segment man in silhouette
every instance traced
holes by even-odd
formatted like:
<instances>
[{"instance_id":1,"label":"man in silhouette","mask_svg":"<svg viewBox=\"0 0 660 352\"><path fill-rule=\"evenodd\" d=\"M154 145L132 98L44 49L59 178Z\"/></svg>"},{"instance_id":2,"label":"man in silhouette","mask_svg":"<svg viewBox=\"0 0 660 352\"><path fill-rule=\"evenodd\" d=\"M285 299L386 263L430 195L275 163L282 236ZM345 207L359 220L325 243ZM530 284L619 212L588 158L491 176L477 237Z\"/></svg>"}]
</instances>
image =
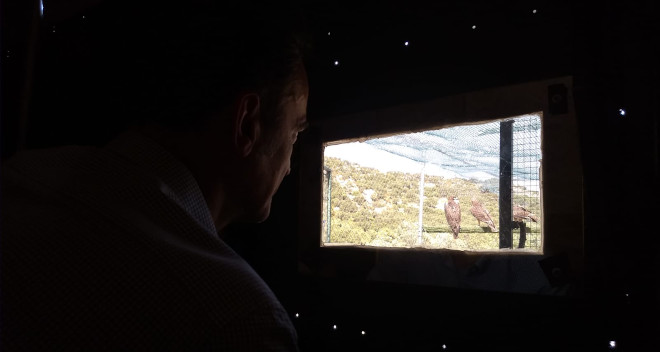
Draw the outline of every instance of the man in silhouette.
<instances>
[{"instance_id":1,"label":"man in silhouette","mask_svg":"<svg viewBox=\"0 0 660 352\"><path fill-rule=\"evenodd\" d=\"M263 280L218 235L219 231L236 221L262 222L269 216L272 197L290 170L290 158L298 133L305 128L308 88L301 43L288 14L281 8L266 8L251 4L229 5L211 1L196 0L177 7L159 3L157 8L131 9L132 13L99 38L111 38L123 57L112 56L116 77L107 76L107 87L122 88L114 93L121 108L110 107L130 118L131 126L103 146L69 146L20 152L2 166L2 350L76 350L97 351L156 350L297 351L297 335L286 311Z\"/></svg>"}]
</instances>

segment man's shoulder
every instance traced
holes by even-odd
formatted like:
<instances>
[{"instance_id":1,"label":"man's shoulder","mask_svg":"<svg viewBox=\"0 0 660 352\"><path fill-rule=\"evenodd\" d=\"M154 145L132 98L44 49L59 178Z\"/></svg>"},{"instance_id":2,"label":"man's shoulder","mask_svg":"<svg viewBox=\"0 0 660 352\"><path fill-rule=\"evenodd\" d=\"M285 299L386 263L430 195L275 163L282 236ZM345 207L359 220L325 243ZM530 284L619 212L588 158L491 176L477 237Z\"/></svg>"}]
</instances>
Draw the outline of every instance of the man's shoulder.
<instances>
[{"instance_id":1,"label":"man's shoulder","mask_svg":"<svg viewBox=\"0 0 660 352\"><path fill-rule=\"evenodd\" d=\"M20 151L10 157L2 162L3 169L16 170L43 170L51 167L66 165L74 161L79 161L88 158L100 149L94 146L74 145L66 145L47 148L28 149Z\"/></svg>"},{"instance_id":2,"label":"man's shoulder","mask_svg":"<svg viewBox=\"0 0 660 352\"><path fill-rule=\"evenodd\" d=\"M158 327L183 340L223 339L222 334L239 334L242 325L249 331L253 317L260 317L265 329L272 326L289 332L291 327L283 308L272 291L248 263L180 203L181 197L172 197L172 186L162 193L164 183L147 173L133 172L135 162L123 160L122 155L90 147L65 147L21 153L4 166L2 183L4 280L6 293L2 302L26 309L7 316L18 319L26 311L51 318L52 324L37 327L68 333L67 326L56 322L67 320L92 327L103 316L105 321L120 321L124 326L103 326L109 329L120 329L122 334L148 334L140 317L152 316L159 322ZM29 286L22 283L24 277L31 278ZM191 328L180 327L180 321ZM196 324L198 320L209 324Z\"/></svg>"},{"instance_id":3,"label":"man's shoulder","mask_svg":"<svg viewBox=\"0 0 660 352\"><path fill-rule=\"evenodd\" d=\"M74 185L78 187L83 185L82 180L92 180L91 176L103 162L103 156L100 149L92 146L77 146L73 145L44 149L26 150L18 153L2 163L2 182L3 192L15 191L11 194L18 196L20 191L24 193L38 193L43 196L48 193L47 190L63 190Z\"/></svg>"}]
</instances>

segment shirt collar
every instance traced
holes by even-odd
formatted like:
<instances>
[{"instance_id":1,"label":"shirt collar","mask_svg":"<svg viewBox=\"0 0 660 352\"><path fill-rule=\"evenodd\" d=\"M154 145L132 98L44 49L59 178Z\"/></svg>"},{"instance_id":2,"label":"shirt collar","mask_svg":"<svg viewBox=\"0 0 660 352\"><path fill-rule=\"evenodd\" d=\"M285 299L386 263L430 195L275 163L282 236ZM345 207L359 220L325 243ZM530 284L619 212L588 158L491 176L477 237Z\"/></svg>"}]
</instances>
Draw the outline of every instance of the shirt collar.
<instances>
[{"instance_id":1,"label":"shirt collar","mask_svg":"<svg viewBox=\"0 0 660 352\"><path fill-rule=\"evenodd\" d=\"M117 154L126 159L143 172L157 179L160 183L160 190L184 209L201 225L213 233L217 233L210 211L201 191L194 177L187 167L173 155L152 139L135 130L129 130L121 134L107 145L106 149Z\"/></svg>"}]
</instances>

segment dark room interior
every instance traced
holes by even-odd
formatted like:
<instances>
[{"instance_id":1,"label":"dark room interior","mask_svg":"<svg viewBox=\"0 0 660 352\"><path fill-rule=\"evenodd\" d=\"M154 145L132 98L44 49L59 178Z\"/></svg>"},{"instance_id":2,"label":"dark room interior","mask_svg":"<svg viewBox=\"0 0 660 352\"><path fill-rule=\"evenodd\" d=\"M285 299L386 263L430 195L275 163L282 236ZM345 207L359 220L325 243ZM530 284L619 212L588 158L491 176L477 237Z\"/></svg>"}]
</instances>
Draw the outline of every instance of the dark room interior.
<instances>
[{"instance_id":1,"label":"dark room interior","mask_svg":"<svg viewBox=\"0 0 660 352\"><path fill-rule=\"evenodd\" d=\"M275 195L271 216L261 224L235 224L226 230L226 242L248 261L272 289L292 317L303 351L654 351L660 331L660 267L656 250L660 233L655 214L659 175L659 87L658 3L651 0L594 2L561 0L509 1L391 1L301 1L313 41L307 65L310 85L308 116L310 127L295 146L291 172ZM412 117L399 114L434 101L451 102L454 97L534 83L543 88L556 81L566 82L577 136L573 153L581 169L580 218L558 208L556 222L579 223L581 237L578 270L571 270L559 251L525 263L550 272L563 267L565 275L541 277L548 289L543 292L523 292L499 287L434 284L410 278L410 271L429 269L429 263L450 258L455 264L463 260L466 270L480 270L468 256L425 250L386 250L365 246L342 248L323 247L309 209L322 209L318 197L311 197L304 185L320 181L320 165L314 147L337 136L359 137L349 126L363 126L365 135L378 132L378 116L391 116L387 123L404 128L410 119L417 126L433 125L432 117ZM2 161L21 150L74 144L101 145L122 127L123 121L112 112L112 90L101 83L111 70L90 59L99 23L129 9L104 1L42 1L9 1L2 1ZM388 258L403 273L400 280L380 280L372 276L375 265ZM492 266L520 265L503 259L487 262ZM518 287L525 286L526 277L514 274ZM559 137L543 143L571 143Z\"/></svg>"}]
</instances>

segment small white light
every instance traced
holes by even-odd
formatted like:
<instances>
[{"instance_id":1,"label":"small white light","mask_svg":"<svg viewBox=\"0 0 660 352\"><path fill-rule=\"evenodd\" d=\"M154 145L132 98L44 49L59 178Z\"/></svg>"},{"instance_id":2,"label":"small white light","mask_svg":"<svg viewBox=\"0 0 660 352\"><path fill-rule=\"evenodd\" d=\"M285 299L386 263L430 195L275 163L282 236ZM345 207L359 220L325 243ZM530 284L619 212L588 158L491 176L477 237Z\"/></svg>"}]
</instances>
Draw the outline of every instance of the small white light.
<instances>
[{"instance_id":1,"label":"small white light","mask_svg":"<svg viewBox=\"0 0 660 352\"><path fill-rule=\"evenodd\" d=\"M82 19L86 19L86 16L84 15L83 14Z\"/></svg>"},{"instance_id":2,"label":"small white light","mask_svg":"<svg viewBox=\"0 0 660 352\"><path fill-rule=\"evenodd\" d=\"M612 340L613 341L609 341L609 348L611 349L615 349L616 347L616 341Z\"/></svg>"},{"instance_id":3,"label":"small white light","mask_svg":"<svg viewBox=\"0 0 660 352\"><path fill-rule=\"evenodd\" d=\"M43 17L44 13L44 9L43 0L40 0L40 16Z\"/></svg>"},{"instance_id":4,"label":"small white light","mask_svg":"<svg viewBox=\"0 0 660 352\"><path fill-rule=\"evenodd\" d=\"M629 294L627 293L624 295L627 297L629 297Z\"/></svg>"},{"instance_id":5,"label":"small white light","mask_svg":"<svg viewBox=\"0 0 660 352\"><path fill-rule=\"evenodd\" d=\"M447 348L446 344L443 344L442 347L443 351L444 350Z\"/></svg>"},{"instance_id":6,"label":"small white light","mask_svg":"<svg viewBox=\"0 0 660 352\"><path fill-rule=\"evenodd\" d=\"M536 14L537 12L536 8L535 10L534 8L532 11L533 14Z\"/></svg>"},{"instance_id":7,"label":"small white light","mask_svg":"<svg viewBox=\"0 0 660 352\"><path fill-rule=\"evenodd\" d=\"M327 35L330 36L331 34L331 32L328 32Z\"/></svg>"},{"instance_id":8,"label":"small white light","mask_svg":"<svg viewBox=\"0 0 660 352\"><path fill-rule=\"evenodd\" d=\"M473 25L472 28L473 30L476 29L476 25Z\"/></svg>"},{"instance_id":9,"label":"small white light","mask_svg":"<svg viewBox=\"0 0 660 352\"><path fill-rule=\"evenodd\" d=\"M624 116L626 115L626 111L623 109L619 109L619 112L620 116Z\"/></svg>"},{"instance_id":10,"label":"small white light","mask_svg":"<svg viewBox=\"0 0 660 352\"><path fill-rule=\"evenodd\" d=\"M337 330L337 325L333 325L332 329L333 327L333 330Z\"/></svg>"},{"instance_id":11,"label":"small white light","mask_svg":"<svg viewBox=\"0 0 660 352\"><path fill-rule=\"evenodd\" d=\"M299 317L299 313L296 313L295 316L297 319Z\"/></svg>"},{"instance_id":12,"label":"small white light","mask_svg":"<svg viewBox=\"0 0 660 352\"><path fill-rule=\"evenodd\" d=\"M407 42L406 40L404 43L405 46L408 46L409 44L408 40Z\"/></svg>"},{"instance_id":13,"label":"small white light","mask_svg":"<svg viewBox=\"0 0 660 352\"><path fill-rule=\"evenodd\" d=\"M361 331L361 334L364 335L367 333L365 331Z\"/></svg>"},{"instance_id":14,"label":"small white light","mask_svg":"<svg viewBox=\"0 0 660 352\"><path fill-rule=\"evenodd\" d=\"M337 60L334 61L334 66L339 66L339 61Z\"/></svg>"}]
</instances>

